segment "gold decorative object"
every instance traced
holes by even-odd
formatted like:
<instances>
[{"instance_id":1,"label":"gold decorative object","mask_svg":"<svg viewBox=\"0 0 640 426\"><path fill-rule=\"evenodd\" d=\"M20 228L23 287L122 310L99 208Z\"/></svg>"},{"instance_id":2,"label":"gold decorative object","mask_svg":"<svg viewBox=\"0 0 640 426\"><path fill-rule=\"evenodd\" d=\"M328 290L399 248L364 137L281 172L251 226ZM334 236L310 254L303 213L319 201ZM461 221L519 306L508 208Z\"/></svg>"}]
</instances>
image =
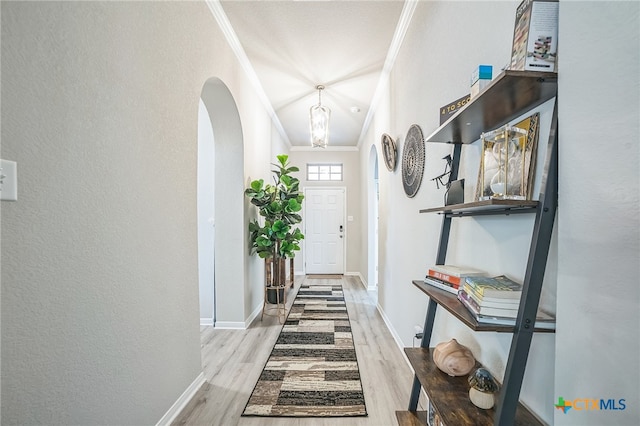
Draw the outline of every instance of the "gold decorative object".
<instances>
[{"instance_id":1,"label":"gold decorative object","mask_svg":"<svg viewBox=\"0 0 640 426\"><path fill-rule=\"evenodd\" d=\"M507 125L481 135L482 145L482 155L476 195L476 200L501 199L530 200L532 194L537 146L539 113L537 113L513 126Z\"/></svg>"},{"instance_id":2,"label":"gold decorative object","mask_svg":"<svg viewBox=\"0 0 640 426\"><path fill-rule=\"evenodd\" d=\"M440 370L451 376L463 376L468 374L473 368L476 362L470 349L465 346L458 343L456 339L451 339L450 341L440 343L434 348L433 355L434 362Z\"/></svg>"},{"instance_id":3,"label":"gold decorative object","mask_svg":"<svg viewBox=\"0 0 640 426\"><path fill-rule=\"evenodd\" d=\"M524 172L525 156L522 148L526 140L526 132L516 127L505 126L498 129L481 135L483 150L481 169L482 176L481 181L483 185L481 199L526 199L524 184Z\"/></svg>"}]
</instances>

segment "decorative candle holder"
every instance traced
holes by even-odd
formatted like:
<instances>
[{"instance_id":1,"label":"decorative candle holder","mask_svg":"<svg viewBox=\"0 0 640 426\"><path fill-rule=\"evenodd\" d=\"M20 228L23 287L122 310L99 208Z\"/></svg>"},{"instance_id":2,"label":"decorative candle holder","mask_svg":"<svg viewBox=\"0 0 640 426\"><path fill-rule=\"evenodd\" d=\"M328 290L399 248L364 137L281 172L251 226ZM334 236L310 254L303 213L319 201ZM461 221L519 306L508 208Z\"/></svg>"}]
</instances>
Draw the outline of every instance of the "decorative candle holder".
<instances>
[{"instance_id":1,"label":"decorative candle holder","mask_svg":"<svg viewBox=\"0 0 640 426\"><path fill-rule=\"evenodd\" d=\"M498 390L498 385L497 383L489 371L483 368L478 368L474 373L469 376L468 381L471 386L469 393L469 397L472 403L479 408L484 409L489 409L493 407L495 403L495 394Z\"/></svg>"}]
</instances>

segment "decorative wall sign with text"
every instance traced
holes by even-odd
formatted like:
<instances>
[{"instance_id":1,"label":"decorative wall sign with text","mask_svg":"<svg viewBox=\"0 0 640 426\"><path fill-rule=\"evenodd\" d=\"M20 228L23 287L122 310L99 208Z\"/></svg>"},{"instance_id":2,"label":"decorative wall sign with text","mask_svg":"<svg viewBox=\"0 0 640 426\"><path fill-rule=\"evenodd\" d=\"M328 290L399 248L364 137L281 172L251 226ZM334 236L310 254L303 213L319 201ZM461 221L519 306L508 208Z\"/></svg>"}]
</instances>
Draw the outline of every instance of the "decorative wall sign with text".
<instances>
[{"instance_id":1,"label":"decorative wall sign with text","mask_svg":"<svg viewBox=\"0 0 640 426\"><path fill-rule=\"evenodd\" d=\"M470 101L470 93L448 104L441 107L440 110L440 120L439 124L441 125L450 118L453 114L457 112Z\"/></svg>"}]
</instances>

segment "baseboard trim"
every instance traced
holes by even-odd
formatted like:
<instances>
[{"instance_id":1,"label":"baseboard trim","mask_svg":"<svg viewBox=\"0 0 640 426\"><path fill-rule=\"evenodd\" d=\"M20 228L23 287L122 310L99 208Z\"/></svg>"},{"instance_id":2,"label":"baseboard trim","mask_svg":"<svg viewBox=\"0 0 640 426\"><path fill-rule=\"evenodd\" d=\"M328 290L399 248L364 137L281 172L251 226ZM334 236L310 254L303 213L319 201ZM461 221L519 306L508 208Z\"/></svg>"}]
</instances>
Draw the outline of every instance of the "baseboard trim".
<instances>
[{"instance_id":1,"label":"baseboard trim","mask_svg":"<svg viewBox=\"0 0 640 426\"><path fill-rule=\"evenodd\" d=\"M245 322L245 329L249 328L249 327L252 323L262 311L263 306L261 303L254 311L250 316Z\"/></svg>"},{"instance_id":2,"label":"baseboard trim","mask_svg":"<svg viewBox=\"0 0 640 426\"><path fill-rule=\"evenodd\" d=\"M205 377L203 372L201 372L196 378L187 388L166 413L158 422L155 426L169 426L191 400L195 394L202 386L206 382Z\"/></svg>"},{"instance_id":3,"label":"baseboard trim","mask_svg":"<svg viewBox=\"0 0 640 426\"><path fill-rule=\"evenodd\" d=\"M387 316L380 304L377 304L377 309L381 316L384 322L401 352L405 361L411 370L413 372L413 367L410 362L404 351L404 345L401 339L392 325L390 320ZM425 399L423 400L427 401L428 397L424 388L421 388L421 392ZM422 409L426 409L423 406Z\"/></svg>"},{"instance_id":4,"label":"baseboard trim","mask_svg":"<svg viewBox=\"0 0 640 426\"><path fill-rule=\"evenodd\" d=\"M211 318L200 318L200 325L203 326L213 326L213 319Z\"/></svg>"},{"instance_id":5,"label":"baseboard trim","mask_svg":"<svg viewBox=\"0 0 640 426\"><path fill-rule=\"evenodd\" d=\"M368 285L367 281L363 279L365 278L361 278L364 284L365 284L365 288L370 292L377 292L378 289L376 284L375 286L375 283L372 287L369 283Z\"/></svg>"},{"instance_id":6,"label":"baseboard trim","mask_svg":"<svg viewBox=\"0 0 640 426\"><path fill-rule=\"evenodd\" d=\"M216 321L214 327L214 328L219 329L239 329L241 330L246 329L245 322L236 322L220 321Z\"/></svg>"},{"instance_id":7,"label":"baseboard trim","mask_svg":"<svg viewBox=\"0 0 640 426\"><path fill-rule=\"evenodd\" d=\"M236 322L220 321L216 321L214 328L219 329L238 329L243 330L247 329L262 311L262 304L260 304L250 315L244 322ZM202 318L201 321L202 324Z\"/></svg>"},{"instance_id":8,"label":"baseboard trim","mask_svg":"<svg viewBox=\"0 0 640 426\"><path fill-rule=\"evenodd\" d=\"M377 304L377 309L381 316L385 324L392 335L398 347L404 355L404 345L401 339L392 325L390 320L387 316L380 304ZM408 362L408 359L405 360ZM406 354L405 357L406 359Z\"/></svg>"}]
</instances>

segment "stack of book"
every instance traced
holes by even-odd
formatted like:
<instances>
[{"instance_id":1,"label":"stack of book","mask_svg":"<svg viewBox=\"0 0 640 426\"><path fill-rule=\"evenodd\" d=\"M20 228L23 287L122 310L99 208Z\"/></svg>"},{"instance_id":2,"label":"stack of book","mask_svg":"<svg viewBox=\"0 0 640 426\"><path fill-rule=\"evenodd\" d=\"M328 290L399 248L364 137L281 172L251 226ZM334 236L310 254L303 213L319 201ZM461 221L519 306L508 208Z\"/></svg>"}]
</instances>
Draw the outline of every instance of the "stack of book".
<instances>
[{"instance_id":1,"label":"stack of book","mask_svg":"<svg viewBox=\"0 0 640 426\"><path fill-rule=\"evenodd\" d=\"M458 298L479 323L502 325L515 325L522 293L522 284L516 282L503 275L493 277L467 277L458 294ZM539 311L534 325L538 328L551 329L555 328L555 320L552 315Z\"/></svg>"},{"instance_id":2,"label":"stack of book","mask_svg":"<svg viewBox=\"0 0 640 426\"><path fill-rule=\"evenodd\" d=\"M430 267L424 280L425 283L457 295L464 282L467 277L486 276L485 272L477 269L452 265L435 265Z\"/></svg>"}]
</instances>

